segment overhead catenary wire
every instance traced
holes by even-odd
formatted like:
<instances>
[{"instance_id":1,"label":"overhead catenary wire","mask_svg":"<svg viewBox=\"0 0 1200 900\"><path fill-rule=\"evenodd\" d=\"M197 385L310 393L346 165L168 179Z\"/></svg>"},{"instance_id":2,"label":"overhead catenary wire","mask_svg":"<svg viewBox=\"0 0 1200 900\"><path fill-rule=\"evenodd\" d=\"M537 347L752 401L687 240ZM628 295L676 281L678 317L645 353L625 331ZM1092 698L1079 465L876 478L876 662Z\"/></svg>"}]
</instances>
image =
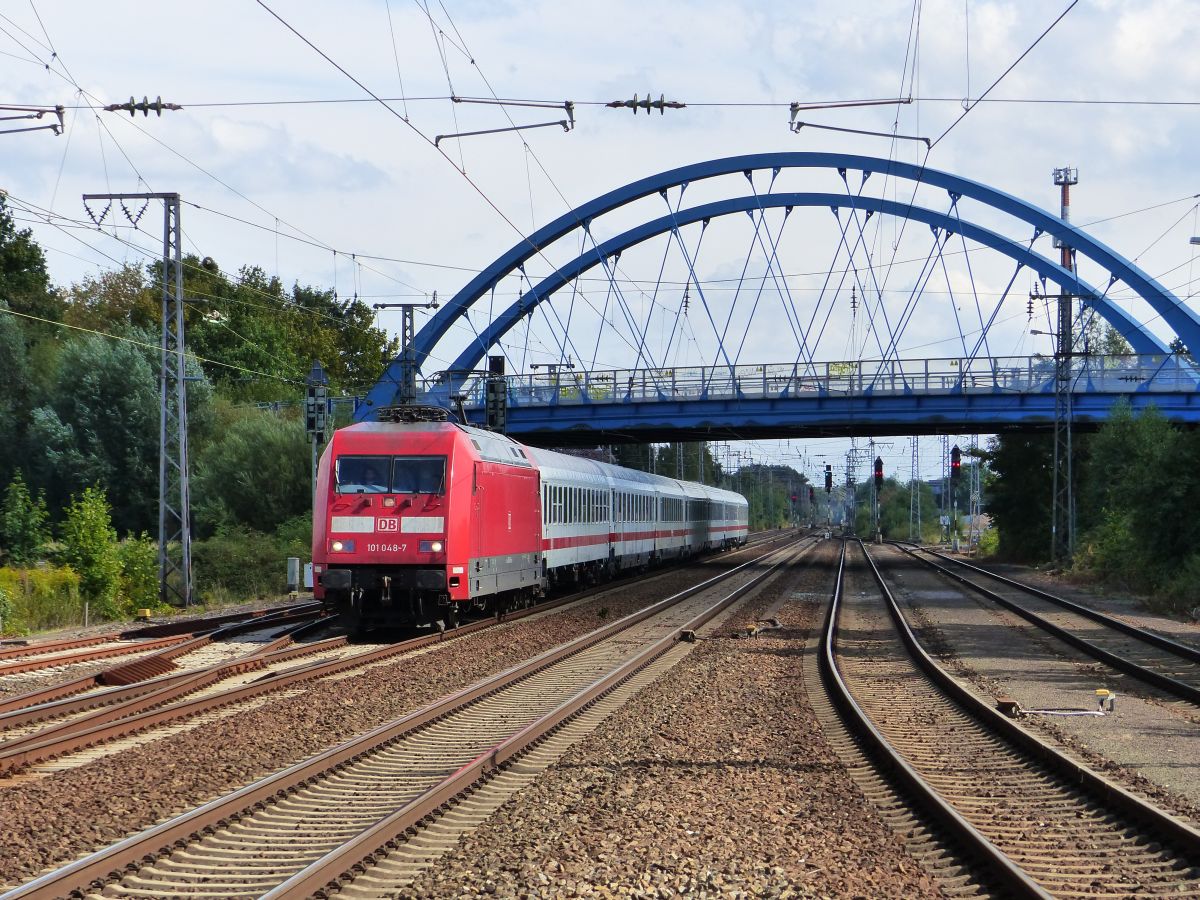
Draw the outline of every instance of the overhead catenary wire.
<instances>
[{"instance_id":1,"label":"overhead catenary wire","mask_svg":"<svg viewBox=\"0 0 1200 900\"><path fill-rule=\"evenodd\" d=\"M991 97L967 98L906 92L905 99L917 103L961 104L965 99L974 104L1159 107L1200 108L1200 100L1131 98L1011 97ZM830 108L896 104L896 98L865 97L821 99L802 101L698 101L688 100L687 107L788 109L795 103L807 108ZM372 97L343 97L339 98L281 98L252 100L184 101L179 104L186 109L247 107L368 104L378 102ZM496 100L512 105L533 104L545 107L562 107L562 99L527 97L486 98L452 94L414 95L400 95L380 97L387 103L444 102L448 101L473 102ZM572 100L575 106L605 107L612 101L597 100ZM83 104L62 104L64 109L89 109L94 108ZM30 58L25 61L42 66L42 61Z\"/></svg>"},{"instance_id":2,"label":"overhead catenary wire","mask_svg":"<svg viewBox=\"0 0 1200 900\"><path fill-rule=\"evenodd\" d=\"M0 307L0 313L34 321L51 326L86 333L152 350L156 352L161 352L161 346L114 333L53 320L3 307ZM249 369L238 365L199 356L189 353L189 357L203 363L239 371L251 375L297 385L305 384L303 379L292 379L271 373Z\"/></svg>"},{"instance_id":3,"label":"overhead catenary wire","mask_svg":"<svg viewBox=\"0 0 1200 900\"><path fill-rule=\"evenodd\" d=\"M619 276L618 275L618 279L620 283L625 283L624 278ZM707 280L702 280L705 282L703 283L708 283ZM403 90L402 89L401 94L403 94ZM968 94L970 94L970 91L968 91ZM367 102L372 102L370 101L364 101ZM407 114L407 110L406 108L406 112Z\"/></svg>"}]
</instances>

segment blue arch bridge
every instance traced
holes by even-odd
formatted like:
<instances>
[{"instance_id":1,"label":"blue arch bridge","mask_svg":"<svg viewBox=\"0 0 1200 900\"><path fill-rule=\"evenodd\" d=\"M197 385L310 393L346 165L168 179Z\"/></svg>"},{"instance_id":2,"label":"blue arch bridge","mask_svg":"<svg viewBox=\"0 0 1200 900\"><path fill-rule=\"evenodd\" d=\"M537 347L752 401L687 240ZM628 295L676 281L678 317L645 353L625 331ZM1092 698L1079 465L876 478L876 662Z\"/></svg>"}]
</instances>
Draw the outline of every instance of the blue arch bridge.
<instances>
[{"instance_id":1,"label":"blue arch bridge","mask_svg":"<svg viewBox=\"0 0 1200 900\"><path fill-rule=\"evenodd\" d=\"M485 357L506 359L507 432L529 442L562 446L617 442L891 434L985 433L1053 427L1058 385L1067 384L1074 427L1096 427L1122 396L1137 410L1154 405L1175 423L1200 422L1200 371L1184 348L1200 347L1200 318L1170 291L1119 253L1059 216L987 185L944 172L887 159L829 153L771 153L712 160L653 175L595 198L524 238L476 275L429 319L355 410L360 421L403 400L405 384L417 383L417 401L458 410L476 424L485 419ZM803 280L785 269L789 253L802 246L827 260ZM1073 341L1067 353L1054 343L1059 297L1069 303ZM734 224L718 260L710 261L718 223ZM1028 334L1050 338L1042 352L1030 352ZM639 252L645 279L628 273ZM731 262L728 247L750 247ZM1031 328L1045 312L1047 331ZM1016 344L1024 354L997 351Z\"/></svg>"}]
</instances>

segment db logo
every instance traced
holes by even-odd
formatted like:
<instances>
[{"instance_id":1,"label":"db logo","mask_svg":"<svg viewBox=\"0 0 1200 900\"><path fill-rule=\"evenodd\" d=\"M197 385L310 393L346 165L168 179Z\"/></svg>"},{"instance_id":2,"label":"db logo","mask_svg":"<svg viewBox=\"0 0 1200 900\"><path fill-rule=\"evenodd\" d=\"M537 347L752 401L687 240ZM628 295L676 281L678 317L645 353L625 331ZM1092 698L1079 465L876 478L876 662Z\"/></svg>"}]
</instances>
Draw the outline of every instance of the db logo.
<instances>
[{"instance_id":1,"label":"db logo","mask_svg":"<svg viewBox=\"0 0 1200 900\"><path fill-rule=\"evenodd\" d=\"M381 532L399 532L399 518L378 518L376 521L376 531Z\"/></svg>"}]
</instances>

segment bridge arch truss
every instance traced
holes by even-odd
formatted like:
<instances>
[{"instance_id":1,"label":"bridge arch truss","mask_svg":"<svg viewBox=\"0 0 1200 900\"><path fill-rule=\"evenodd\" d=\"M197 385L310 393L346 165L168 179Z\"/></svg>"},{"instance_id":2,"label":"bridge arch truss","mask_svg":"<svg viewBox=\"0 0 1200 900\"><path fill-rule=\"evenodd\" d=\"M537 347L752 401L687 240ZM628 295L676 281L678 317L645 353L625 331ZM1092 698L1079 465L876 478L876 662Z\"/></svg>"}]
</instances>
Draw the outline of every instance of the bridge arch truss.
<instances>
[{"instance_id":1,"label":"bridge arch truss","mask_svg":"<svg viewBox=\"0 0 1200 900\"><path fill-rule=\"evenodd\" d=\"M745 155L697 163L635 181L583 204L521 240L475 276L420 329L414 343L415 364L451 387L493 352L504 352L513 371L524 371L534 358L551 367L658 369L678 365L686 327L697 321L688 347L696 364L730 368L765 360L815 371L821 360L839 359L897 365L930 346L943 348L925 356L956 356L965 371L1026 339L1035 309L1025 290L1047 299L1065 291L1078 299L1080 331L1098 315L1139 354L1166 355L1171 351L1159 333L1168 330L1187 347L1200 347L1200 319L1156 280L1107 245L1048 211L977 181L913 164L855 155L799 152ZM393 403L405 361L397 358L369 394L359 416ZM803 296L787 259L789 248L803 247L828 261L804 274L810 281ZM1074 271L1059 265L1056 240L1075 250ZM734 223L741 233L721 240L713 236L719 223ZM642 253L643 279L625 272L634 253ZM767 339L750 335L755 319L767 322ZM535 318L549 335L530 346Z\"/></svg>"}]
</instances>

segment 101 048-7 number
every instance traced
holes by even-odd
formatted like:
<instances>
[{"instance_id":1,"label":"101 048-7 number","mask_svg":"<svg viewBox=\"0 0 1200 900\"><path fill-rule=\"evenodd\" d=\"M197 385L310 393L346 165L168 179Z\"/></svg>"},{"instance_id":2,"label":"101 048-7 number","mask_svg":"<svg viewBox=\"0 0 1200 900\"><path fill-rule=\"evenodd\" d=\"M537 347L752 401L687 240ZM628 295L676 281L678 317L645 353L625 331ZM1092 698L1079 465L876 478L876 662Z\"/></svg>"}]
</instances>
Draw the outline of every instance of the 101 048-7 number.
<instances>
[{"instance_id":1,"label":"101 048-7 number","mask_svg":"<svg viewBox=\"0 0 1200 900\"><path fill-rule=\"evenodd\" d=\"M407 544L387 544L367 543L366 547L367 553L386 552L405 552Z\"/></svg>"}]
</instances>

